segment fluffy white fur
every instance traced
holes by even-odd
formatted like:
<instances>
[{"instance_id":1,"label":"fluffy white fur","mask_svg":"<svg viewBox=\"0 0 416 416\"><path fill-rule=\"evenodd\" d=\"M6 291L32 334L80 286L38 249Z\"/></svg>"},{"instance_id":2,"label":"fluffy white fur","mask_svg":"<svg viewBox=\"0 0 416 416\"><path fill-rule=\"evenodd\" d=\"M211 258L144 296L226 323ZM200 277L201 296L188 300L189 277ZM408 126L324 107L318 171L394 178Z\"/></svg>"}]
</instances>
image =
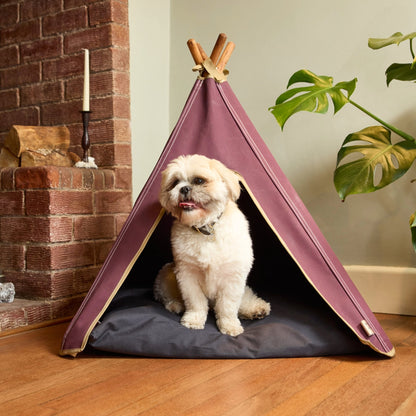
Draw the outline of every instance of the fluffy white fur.
<instances>
[{"instance_id":1,"label":"fluffy white fur","mask_svg":"<svg viewBox=\"0 0 416 416\"><path fill-rule=\"evenodd\" d=\"M244 332L238 317L246 319L261 319L270 313L270 304L255 295L245 283L253 262L253 254L248 222L235 202L240 194L240 187L237 175L218 161L199 155L180 156L172 161L163 173L160 195L161 205L176 218L172 227L171 240L174 262L164 266L157 276L154 287L155 298L163 303L168 310L178 314L184 312L180 323L189 328L196 329L204 328L210 306L214 309L218 328L224 334L236 336ZM212 230L212 235L206 235L202 233Z\"/></svg>"}]
</instances>

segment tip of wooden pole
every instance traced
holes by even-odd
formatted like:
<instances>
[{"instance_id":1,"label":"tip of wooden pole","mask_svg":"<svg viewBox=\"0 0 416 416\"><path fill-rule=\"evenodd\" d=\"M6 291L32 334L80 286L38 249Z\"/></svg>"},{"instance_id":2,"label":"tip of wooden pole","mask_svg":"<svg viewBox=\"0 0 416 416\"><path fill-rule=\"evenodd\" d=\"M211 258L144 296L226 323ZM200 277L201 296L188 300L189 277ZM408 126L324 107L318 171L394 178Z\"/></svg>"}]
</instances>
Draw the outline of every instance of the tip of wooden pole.
<instances>
[{"instance_id":1,"label":"tip of wooden pole","mask_svg":"<svg viewBox=\"0 0 416 416\"><path fill-rule=\"evenodd\" d=\"M229 41L226 45L227 37L225 33L220 33L217 39L211 54L210 58L219 71L223 72L226 66L235 47L235 43ZM191 38L187 42L188 47L194 60L195 64L199 65L203 63L208 57L201 45L197 43L195 39Z\"/></svg>"},{"instance_id":2,"label":"tip of wooden pole","mask_svg":"<svg viewBox=\"0 0 416 416\"><path fill-rule=\"evenodd\" d=\"M189 39L187 42L188 47L190 51L195 63L198 65L202 63L203 61L197 42L193 39Z\"/></svg>"}]
</instances>

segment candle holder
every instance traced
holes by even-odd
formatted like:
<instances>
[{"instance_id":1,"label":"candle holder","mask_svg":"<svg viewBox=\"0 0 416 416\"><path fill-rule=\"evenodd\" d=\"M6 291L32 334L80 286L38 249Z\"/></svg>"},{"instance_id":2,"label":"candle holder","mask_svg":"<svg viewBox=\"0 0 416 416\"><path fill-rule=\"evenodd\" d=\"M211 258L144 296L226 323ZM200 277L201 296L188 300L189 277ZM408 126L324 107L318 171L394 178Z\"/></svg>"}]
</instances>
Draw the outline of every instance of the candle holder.
<instances>
[{"instance_id":1,"label":"candle holder","mask_svg":"<svg viewBox=\"0 0 416 416\"><path fill-rule=\"evenodd\" d=\"M88 128L90 116L91 111L87 111L83 110L81 112L82 116L83 128L82 142L81 143L83 150L83 156L82 161L86 163L88 163L89 159L88 158L88 154L90 145L90 141L88 133Z\"/></svg>"}]
</instances>

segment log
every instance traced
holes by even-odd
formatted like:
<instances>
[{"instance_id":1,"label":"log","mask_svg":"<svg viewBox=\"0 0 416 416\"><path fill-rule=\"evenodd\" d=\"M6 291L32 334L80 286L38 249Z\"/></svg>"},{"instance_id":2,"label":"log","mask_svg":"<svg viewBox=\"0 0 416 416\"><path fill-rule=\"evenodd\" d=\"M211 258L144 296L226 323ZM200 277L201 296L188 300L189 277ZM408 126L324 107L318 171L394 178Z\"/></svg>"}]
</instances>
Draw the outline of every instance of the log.
<instances>
[{"instance_id":1,"label":"log","mask_svg":"<svg viewBox=\"0 0 416 416\"><path fill-rule=\"evenodd\" d=\"M21 155L20 163L21 167L47 166L51 166L72 167L74 163L72 159L68 153L63 154L56 151L52 151L46 154L32 151L24 151Z\"/></svg>"},{"instance_id":2,"label":"log","mask_svg":"<svg viewBox=\"0 0 416 416\"><path fill-rule=\"evenodd\" d=\"M7 148L3 147L0 151L0 168L13 167L18 167L19 165L19 158L18 158L11 153Z\"/></svg>"},{"instance_id":3,"label":"log","mask_svg":"<svg viewBox=\"0 0 416 416\"><path fill-rule=\"evenodd\" d=\"M68 128L63 126L56 127L34 126L26 126L14 125L10 130L3 145L11 151L16 157L20 157L23 152L28 151L39 151L43 152L56 150L65 153L67 152L70 144L70 134Z\"/></svg>"}]
</instances>

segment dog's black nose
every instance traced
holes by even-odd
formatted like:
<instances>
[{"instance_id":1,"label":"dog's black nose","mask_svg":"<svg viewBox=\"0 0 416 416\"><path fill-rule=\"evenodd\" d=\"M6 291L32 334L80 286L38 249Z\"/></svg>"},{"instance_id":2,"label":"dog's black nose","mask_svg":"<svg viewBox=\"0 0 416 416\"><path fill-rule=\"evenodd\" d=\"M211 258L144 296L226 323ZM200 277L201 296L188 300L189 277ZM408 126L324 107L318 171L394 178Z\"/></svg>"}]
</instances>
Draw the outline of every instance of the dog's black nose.
<instances>
[{"instance_id":1,"label":"dog's black nose","mask_svg":"<svg viewBox=\"0 0 416 416\"><path fill-rule=\"evenodd\" d=\"M184 187L180 188L180 193L184 195L185 196L190 192L192 188L189 186L182 186Z\"/></svg>"}]
</instances>

